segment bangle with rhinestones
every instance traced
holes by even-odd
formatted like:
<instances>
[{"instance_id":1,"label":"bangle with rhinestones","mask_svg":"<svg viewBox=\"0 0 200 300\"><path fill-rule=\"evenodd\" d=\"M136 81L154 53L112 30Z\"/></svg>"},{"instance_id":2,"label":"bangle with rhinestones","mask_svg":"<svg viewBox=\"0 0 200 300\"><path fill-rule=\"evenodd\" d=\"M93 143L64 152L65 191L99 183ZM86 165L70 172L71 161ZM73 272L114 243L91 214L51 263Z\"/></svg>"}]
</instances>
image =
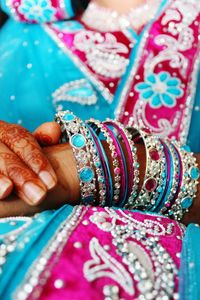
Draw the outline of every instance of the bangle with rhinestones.
<instances>
[{"instance_id":1,"label":"bangle with rhinestones","mask_svg":"<svg viewBox=\"0 0 200 300\"><path fill-rule=\"evenodd\" d=\"M99 205L101 206L105 206L109 204L108 198L109 199L111 199L112 189L112 184L109 163L105 152L103 146L102 146L96 133L92 126L90 126L87 124L92 136L98 152L101 164L102 167L101 172L97 172L97 182L99 186L98 188L99 194Z\"/></svg>"},{"instance_id":2,"label":"bangle with rhinestones","mask_svg":"<svg viewBox=\"0 0 200 300\"><path fill-rule=\"evenodd\" d=\"M164 187L163 184L163 174L165 171L165 166L166 162L165 157L163 150L163 146L160 140L156 137L152 135L141 130L138 130L138 135L134 138L134 142L142 140L145 146L146 152L146 168L144 181L140 192L133 206L135 208L147 209L149 210L155 205L157 200L162 192Z\"/></svg>"},{"instance_id":3,"label":"bangle with rhinestones","mask_svg":"<svg viewBox=\"0 0 200 300\"><path fill-rule=\"evenodd\" d=\"M97 201L98 205L103 206L105 206L106 202L106 185L105 176L104 167L102 163L101 149L98 148L96 138L90 127L86 124L84 123L85 128L87 128L87 137L90 141L89 143L90 147L90 151L93 155L93 164L95 169L96 179L96 185L98 193Z\"/></svg>"},{"instance_id":4,"label":"bangle with rhinestones","mask_svg":"<svg viewBox=\"0 0 200 300\"><path fill-rule=\"evenodd\" d=\"M63 111L65 112L60 112L56 114L55 121L60 124L62 133L62 137L64 141L68 141L72 147L73 152L77 163L77 169L80 181L81 201L85 204L94 203L96 196L96 180L94 171L93 158L92 160L93 153L90 152L90 145L87 144L91 142L88 138L88 131L81 120L75 116L72 112L68 111Z\"/></svg>"},{"instance_id":5,"label":"bangle with rhinestones","mask_svg":"<svg viewBox=\"0 0 200 300\"><path fill-rule=\"evenodd\" d=\"M163 142L163 146L167 154L168 168L168 183L161 203L157 209L158 212L162 214L166 214L166 213L172 205L174 202L178 194L180 188L181 172L181 163L180 158L173 144L166 140L164 141Z\"/></svg>"},{"instance_id":6,"label":"bangle with rhinestones","mask_svg":"<svg viewBox=\"0 0 200 300\"><path fill-rule=\"evenodd\" d=\"M128 170L128 181L127 179L128 195L123 204L124 207L127 208L131 209L134 201L138 193L139 173L139 164L137 160L137 149L133 141L132 142L132 137L131 135L125 127L120 123L116 121L108 120L105 123L112 128L116 130L121 140L122 145L124 145L123 149L124 149L126 156L127 162L126 162Z\"/></svg>"},{"instance_id":7,"label":"bangle with rhinestones","mask_svg":"<svg viewBox=\"0 0 200 300\"><path fill-rule=\"evenodd\" d=\"M119 207L123 207L124 204L127 199L128 191L128 172L127 168L126 163L124 152L119 141L117 136L110 128L106 123L103 123L103 127L106 129L109 134L114 146L115 146L116 154L117 154L116 157L118 159L121 177L121 188L119 196L119 201L114 205L117 205Z\"/></svg>"},{"instance_id":8,"label":"bangle with rhinestones","mask_svg":"<svg viewBox=\"0 0 200 300\"><path fill-rule=\"evenodd\" d=\"M114 178L112 181L113 191L112 197L111 200L110 205L112 205L112 201L114 205L117 205L119 202L119 197L121 189L121 172L119 163L118 158L117 151L112 139L108 131L102 123L96 120L92 119L91 118L88 122L88 124L94 128L96 128L96 132L98 132L98 134L101 144L104 139L107 143L111 154L113 168Z\"/></svg>"},{"instance_id":9,"label":"bangle with rhinestones","mask_svg":"<svg viewBox=\"0 0 200 300\"><path fill-rule=\"evenodd\" d=\"M178 152L179 153L182 166L181 168L182 172L181 180L180 185L180 190L174 203L168 212L168 215L173 218L180 221L185 213L188 212L190 207L192 206L194 198L196 197L198 181L200 174L198 166L195 158L192 152L189 152L187 148L185 146L181 146L178 142L173 143Z\"/></svg>"}]
</instances>

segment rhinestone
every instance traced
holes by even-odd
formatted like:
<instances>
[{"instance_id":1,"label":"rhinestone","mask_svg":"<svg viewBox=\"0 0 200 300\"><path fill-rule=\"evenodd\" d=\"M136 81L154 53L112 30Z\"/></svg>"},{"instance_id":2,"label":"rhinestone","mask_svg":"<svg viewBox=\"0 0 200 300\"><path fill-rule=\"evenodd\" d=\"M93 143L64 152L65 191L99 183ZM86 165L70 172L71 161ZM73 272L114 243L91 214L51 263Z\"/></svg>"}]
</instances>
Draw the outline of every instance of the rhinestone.
<instances>
[{"instance_id":1,"label":"rhinestone","mask_svg":"<svg viewBox=\"0 0 200 300\"><path fill-rule=\"evenodd\" d=\"M182 199L181 202L181 206L183 209L187 209L190 208L193 202L193 199L189 197L186 197Z\"/></svg>"},{"instance_id":2,"label":"rhinestone","mask_svg":"<svg viewBox=\"0 0 200 300\"><path fill-rule=\"evenodd\" d=\"M161 158L160 157L158 150L157 152L157 149L153 148L149 150L149 154L152 160L157 161Z\"/></svg>"},{"instance_id":3,"label":"rhinestone","mask_svg":"<svg viewBox=\"0 0 200 300\"><path fill-rule=\"evenodd\" d=\"M80 180L84 182L90 182L94 177L94 173L92 169L88 167L84 167L86 168L81 169L79 176L80 174Z\"/></svg>"},{"instance_id":4,"label":"rhinestone","mask_svg":"<svg viewBox=\"0 0 200 300\"><path fill-rule=\"evenodd\" d=\"M86 145L86 141L85 137L81 134L74 134L70 139L70 143L72 146L73 147L78 148L78 149L82 148Z\"/></svg>"},{"instance_id":5,"label":"rhinestone","mask_svg":"<svg viewBox=\"0 0 200 300\"><path fill-rule=\"evenodd\" d=\"M60 279L56 279L54 282L54 286L56 289L60 289L64 287L64 281Z\"/></svg>"},{"instance_id":6,"label":"rhinestone","mask_svg":"<svg viewBox=\"0 0 200 300\"><path fill-rule=\"evenodd\" d=\"M82 248L82 243L80 242L75 242L74 245L74 247L78 249Z\"/></svg>"},{"instance_id":7,"label":"rhinestone","mask_svg":"<svg viewBox=\"0 0 200 300\"><path fill-rule=\"evenodd\" d=\"M73 114L67 113L63 116L63 120L67 122L70 122L74 120L75 118L75 116Z\"/></svg>"},{"instance_id":8,"label":"rhinestone","mask_svg":"<svg viewBox=\"0 0 200 300\"><path fill-rule=\"evenodd\" d=\"M192 167L190 170L190 175L192 179L197 180L199 179L200 173L198 168L196 167Z\"/></svg>"},{"instance_id":9,"label":"rhinestone","mask_svg":"<svg viewBox=\"0 0 200 300\"><path fill-rule=\"evenodd\" d=\"M154 178L150 178L146 180L145 184L145 188L148 192L152 192L156 189L157 183L155 179Z\"/></svg>"}]
</instances>

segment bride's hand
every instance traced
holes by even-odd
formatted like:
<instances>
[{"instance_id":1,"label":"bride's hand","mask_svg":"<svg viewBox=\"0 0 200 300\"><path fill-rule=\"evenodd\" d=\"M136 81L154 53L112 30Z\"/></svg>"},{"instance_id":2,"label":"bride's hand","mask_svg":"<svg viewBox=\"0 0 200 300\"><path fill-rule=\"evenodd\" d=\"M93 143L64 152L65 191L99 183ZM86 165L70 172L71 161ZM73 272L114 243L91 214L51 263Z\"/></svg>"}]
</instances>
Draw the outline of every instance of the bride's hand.
<instances>
[{"instance_id":1,"label":"bride's hand","mask_svg":"<svg viewBox=\"0 0 200 300\"><path fill-rule=\"evenodd\" d=\"M79 203L80 199L80 189L79 182L74 155L72 149L69 144L64 144L62 145L56 145L49 147L43 148L43 152L50 162L54 169L56 173L58 180L56 187L52 190L47 193L45 200L40 203L40 204L35 206L31 206L17 196L13 194L7 198L0 201L0 218L4 217L13 216L30 215L34 213L39 212L46 209L52 209L57 208L66 203L74 205ZM44 136L42 132L42 136L40 137Z\"/></svg>"},{"instance_id":2,"label":"bride's hand","mask_svg":"<svg viewBox=\"0 0 200 300\"><path fill-rule=\"evenodd\" d=\"M36 205L42 201L46 197L47 191L52 189L56 186L57 178L53 168L47 158L44 154L37 140L37 138L44 144L54 144L58 142L60 133L60 128L56 123L52 123L41 126L35 133L35 136L22 127L21 126L0 121L0 199L3 199L7 197L13 192L30 205ZM40 129L44 128L42 126L45 126L45 135L40 135Z\"/></svg>"}]
</instances>

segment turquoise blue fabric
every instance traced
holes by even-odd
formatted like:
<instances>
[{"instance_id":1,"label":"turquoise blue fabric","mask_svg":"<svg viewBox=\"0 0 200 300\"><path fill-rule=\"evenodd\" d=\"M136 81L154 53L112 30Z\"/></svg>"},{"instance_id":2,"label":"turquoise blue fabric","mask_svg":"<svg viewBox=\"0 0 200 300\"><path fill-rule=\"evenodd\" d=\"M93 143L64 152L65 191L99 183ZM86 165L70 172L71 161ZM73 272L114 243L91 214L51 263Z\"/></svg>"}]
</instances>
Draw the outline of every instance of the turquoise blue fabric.
<instances>
[{"instance_id":1,"label":"turquoise blue fabric","mask_svg":"<svg viewBox=\"0 0 200 300\"><path fill-rule=\"evenodd\" d=\"M200 300L200 260L199 256L200 234L200 226L192 224L188 226L185 237L183 242L183 246L181 258L180 281L180 300Z\"/></svg>"},{"instance_id":2,"label":"turquoise blue fabric","mask_svg":"<svg viewBox=\"0 0 200 300\"><path fill-rule=\"evenodd\" d=\"M0 299L5 300L13 299L12 296L13 293L25 277L27 271L31 265L38 256L42 251L56 231L69 216L71 213L73 208L69 205L66 205L55 211L46 211L41 213L34 217L30 217L23 221L23 216L20 222L20 217L16 219L15 218L11 218L7 220L0 219L0 246L8 240L14 236L15 230L22 228L23 224L27 223L28 227L20 232L15 240L15 247L14 251L10 253L7 257L6 262L3 267L3 276L0 276Z\"/></svg>"},{"instance_id":3,"label":"turquoise blue fabric","mask_svg":"<svg viewBox=\"0 0 200 300\"><path fill-rule=\"evenodd\" d=\"M9 19L0 32L0 89L1 93L0 104L0 118L9 122L18 123L32 131L43 122L52 120L54 116L55 110L53 103L52 93L59 87L68 82L80 79L87 78L74 64L70 58L61 50L45 31L41 25L35 24L26 24L17 22L11 19ZM62 103L63 107L71 110L84 119L92 117L102 120L108 117L113 118L115 109L117 105L122 83L126 80L129 73L129 67L127 73L124 77L112 104L108 103L94 86L93 86L98 98L97 104L84 106L77 103L68 102ZM200 82L198 79L198 88L193 112L193 116L188 141L192 149L196 152L200 150L200 139L197 138L200 132L200 126L198 126L198 120L200 112ZM58 26L76 26L82 26L76 21L60 21ZM137 54L137 45L131 57L131 64L133 63ZM139 45L143 33L139 36L132 32ZM163 0L160 9L166 5L167 1Z\"/></svg>"},{"instance_id":4,"label":"turquoise blue fabric","mask_svg":"<svg viewBox=\"0 0 200 300\"><path fill-rule=\"evenodd\" d=\"M53 102L52 93L59 87L68 82L85 78L87 80L86 76L76 67L72 61L56 44L49 36L41 25L35 24L34 25L22 23L9 19L0 32L0 119L10 122L20 124L32 131L43 122L50 121L54 118L55 109ZM5 268L4 276L0 278L0 299L10 300L12 291L16 288L26 272L28 267L40 252L58 226L68 217L72 210L72 206L65 206L58 211L54 212L45 212L39 215L32 224L34 230L34 234L31 240L14 260L12 259L16 252L11 255L6 263ZM180 274L181 281L180 296L180 300L194 300L199 299L200 291L200 278L199 274L200 264L199 253L200 229L193 225L187 228L182 255L182 266ZM63 108L69 109L82 118L85 119L92 117L102 120L108 117L113 119L115 109L117 105L123 82L127 79L129 72L129 67L127 73L124 77L112 104L108 104L96 88L92 87L97 94L98 100L96 105L84 106L77 103L68 102L63 104ZM200 152L200 127L199 123L200 111L200 78L199 76L190 130L188 138L188 143L193 151ZM76 21L60 21L58 26L82 26ZM0 233L10 230L9 223L0 227ZM133 64L137 54L137 48L136 46L131 58ZM143 33L139 36L132 32L139 45ZM37 251L31 251L33 244L37 244ZM22 264L17 273L13 273L16 267L16 266ZM167 0L162 2L160 9L166 5ZM42 218L44 222L42 226L40 223Z\"/></svg>"}]
</instances>

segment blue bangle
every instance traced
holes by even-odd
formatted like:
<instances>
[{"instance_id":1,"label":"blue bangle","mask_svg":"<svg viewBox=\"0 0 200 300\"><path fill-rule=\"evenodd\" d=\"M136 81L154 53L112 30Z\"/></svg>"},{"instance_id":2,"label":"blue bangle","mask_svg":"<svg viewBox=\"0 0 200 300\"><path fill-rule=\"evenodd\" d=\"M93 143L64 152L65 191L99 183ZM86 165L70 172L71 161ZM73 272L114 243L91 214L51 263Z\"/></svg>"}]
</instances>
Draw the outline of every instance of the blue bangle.
<instances>
[{"instance_id":1,"label":"blue bangle","mask_svg":"<svg viewBox=\"0 0 200 300\"><path fill-rule=\"evenodd\" d=\"M110 175L108 175L109 166L108 162L107 157L98 137L95 131L90 124L86 124L87 127L90 132L94 144L99 157L100 165L98 163L99 168L101 169L101 173L99 174L98 172L97 176L97 180L99 184L99 191L100 197L99 202L100 200L100 206L106 206L107 204L107 199L111 198L110 193L110 191L111 187L106 185L106 177ZM105 169L104 167L105 165Z\"/></svg>"},{"instance_id":2,"label":"blue bangle","mask_svg":"<svg viewBox=\"0 0 200 300\"><path fill-rule=\"evenodd\" d=\"M112 201L114 193L113 192L113 186L112 177L111 175L109 163L103 146L101 140L106 140L105 136L104 135L101 131L100 129L95 123L88 121L87 123L92 131L94 135L97 139L98 145L100 147L105 164L105 168L104 172L106 173L107 179L107 183L106 181L107 187L107 194L106 205L111 206L112 206Z\"/></svg>"}]
</instances>

